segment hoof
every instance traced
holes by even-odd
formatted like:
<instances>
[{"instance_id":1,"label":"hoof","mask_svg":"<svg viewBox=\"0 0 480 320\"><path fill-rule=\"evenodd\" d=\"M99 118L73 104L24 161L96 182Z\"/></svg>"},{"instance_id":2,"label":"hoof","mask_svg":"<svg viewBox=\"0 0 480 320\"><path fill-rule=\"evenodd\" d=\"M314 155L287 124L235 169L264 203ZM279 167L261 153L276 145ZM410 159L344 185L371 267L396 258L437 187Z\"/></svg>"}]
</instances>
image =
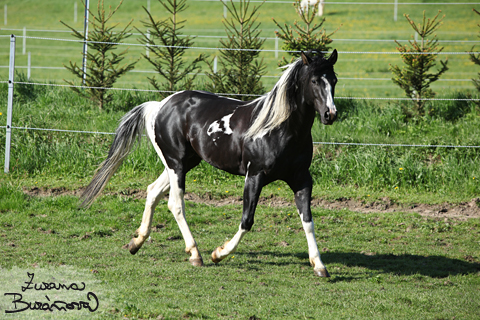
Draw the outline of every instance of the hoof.
<instances>
[{"instance_id":1,"label":"hoof","mask_svg":"<svg viewBox=\"0 0 480 320\"><path fill-rule=\"evenodd\" d=\"M191 259L189 260L192 266L201 267L204 265L203 260L202 258L197 258L199 259Z\"/></svg>"},{"instance_id":2,"label":"hoof","mask_svg":"<svg viewBox=\"0 0 480 320\"><path fill-rule=\"evenodd\" d=\"M326 268L321 268L323 269L317 269L315 270L314 268L314 272L317 276L322 277L330 277L330 275L327 270Z\"/></svg>"},{"instance_id":3,"label":"hoof","mask_svg":"<svg viewBox=\"0 0 480 320\"><path fill-rule=\"evenodd\" d=\"M222 259L223 258L219 258L217 255L217 252L219 248L216 249L216 250L212 252L211 258L212 262L216 263L216 264L220 262Z\"/></svg>"},{"instance_id":4,"label":"hoof","mask_svg":"<svg viewBox=\"0 0 480 320\"><path fill-rule=\"evenodd\" d=\"M132 255L136 254L137 252L141 247L141 244L140 246L135 244L135 238L134 238L129 242L128 247L129 250Z\"/></svg>"}]
</instances>

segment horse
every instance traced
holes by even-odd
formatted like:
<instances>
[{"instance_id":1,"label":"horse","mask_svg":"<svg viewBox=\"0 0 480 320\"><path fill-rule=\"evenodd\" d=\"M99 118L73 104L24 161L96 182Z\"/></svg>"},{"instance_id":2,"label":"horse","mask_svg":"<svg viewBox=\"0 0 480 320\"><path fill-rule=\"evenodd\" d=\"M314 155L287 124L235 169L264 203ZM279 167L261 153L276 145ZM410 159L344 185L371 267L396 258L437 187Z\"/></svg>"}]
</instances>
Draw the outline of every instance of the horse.
<instances>
[{"instance_id":1,"label":"horse","mask_svg":"<svg viewBox=\"0 0 480 320\"><path fill-rule=\"evenodd\" d=\"M309 8L309 6L313 6L312 7L318 4L318 7L317 14L320 18L323 14L325 4L325 0L302 0L300 6L302 8L300 8L302 12L304 11L308 12Z\"/></svg>"},{"instance_id":2,"label":"horse","mask_svg":"<svg viewBox=\"0 0 480 320\"><path fill-rule=\"evenodd\" d=\"M242 101L202 91L184 91L175 93L160 101L149 101L135 107L121 119L107 157L99 167L81 196L82 206L89 207L101 192L127 155L140 140L145 131L165 168L157 180L148 186L145 207L141 224L127 246L131 254L135 254L149 236L154 210L162 196L169 190L168 208L173 213L185 242L185 251L190 255L189 262L195 266L203 266L203 260L186 220L184 198L186 173L203 160L215 167L235 175L245 176L242 216L238 231L231 240L216 248L211 255L212 262L218 263L236 250L241 240L254 224L254 215L262 188L273 181L284 180L292 190L296 205L307 239L309 259L316 275L323 277L330 276L321 260L315 237L314 228L310 206L312 189L312 178L309 172L313 151L311 129L317 112L323 125L330 125L336 120L337 112L334 102L334 91L337 80L333 67L338 55L335 49L328 58L320 52L311 51L304 53L292 63L288 65L278 81L269 93L251 101Z\"/></svg>"}]
</instances>

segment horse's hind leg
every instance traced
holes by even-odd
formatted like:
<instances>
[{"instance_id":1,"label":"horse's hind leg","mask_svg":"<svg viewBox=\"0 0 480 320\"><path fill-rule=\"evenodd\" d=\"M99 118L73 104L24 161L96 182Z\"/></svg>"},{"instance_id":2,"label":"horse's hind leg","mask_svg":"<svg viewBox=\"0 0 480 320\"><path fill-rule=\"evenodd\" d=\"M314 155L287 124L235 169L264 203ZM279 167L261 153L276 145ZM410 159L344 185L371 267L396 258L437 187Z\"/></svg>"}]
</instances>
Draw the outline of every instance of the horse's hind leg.
<instances>
[{"instance_id":1,"label":"horse's hind leg","mask_svg":"<svg viewBox=\"0 0 480 320\"><path fill-rule=\"evenodd\" d=\"M141 225L136 231L137 237L132 239L128 245L128 248L131 254L135 254L141 247L150 234L150 230L152 219L154 212L156 206L163 195L168 191L170 183L169 182L169 177L166 169L155 182L148 186L147 191L147 195L146 202Z\"/></svg>"},{"instance_id":2,"label":"horse's hind leg","mask_svg":"<svg viewBox=\"0 0 480 320\"><path fill-rule=\"evenodd\" d=\"M203 266L203 260L201 256L196 243L190 230L185 217L184 189L182 188L185 184L185 175L178 175L172 170L168 169L170 178L171 186L168 207L173 214L181 232L185 242L185 252L190 254L190 263L195 266Z\"/></svg>"}]
</instances>

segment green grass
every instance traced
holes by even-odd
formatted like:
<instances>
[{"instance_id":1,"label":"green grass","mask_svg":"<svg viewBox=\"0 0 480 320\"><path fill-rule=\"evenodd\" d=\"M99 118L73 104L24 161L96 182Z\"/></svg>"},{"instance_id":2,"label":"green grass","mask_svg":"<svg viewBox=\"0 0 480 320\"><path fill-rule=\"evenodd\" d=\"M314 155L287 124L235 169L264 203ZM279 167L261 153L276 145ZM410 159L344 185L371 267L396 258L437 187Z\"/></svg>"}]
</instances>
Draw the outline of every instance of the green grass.
<instances>
[{"instance_id":1,"label":"green grass","mask_svg":"<svg viewBox=\"0 0 480 320\"><path fill-rule=\"evenodd\" d=\"M399 5L397 21L393 21L393 5L391 1L381 1L389 4L381 5L357 5L327 4L325 10L325 29L329 33L339 28L338 32L333 36L333 47L342 52L396 52L394 40L409 40L414 32L402 15L406 13L417 22L421 20L423 9L431 19L440 9L446 16L444 22L437 33L438 40L448 40L457 42L443 42L444 52L468 52L476 43L460 41L478 41L478 17L471 9L476 5ZM337 96L404 97L403 92L392 83L388 64L402 64L399 55L367 53L340 53L336 69L341 80L337 88ZM7 0L3 2L8 5L8 24L3 28L20 29L20 31L0 30L0 35L16 34L21 36L23 27L28 29L69 31L58 21L61 20L79 29L83 28L83 13L80 8L77 23L73 23L73 1L48 0L40 2ZM80 63L82 44L36 39L26 39L26 52L32 52L32 66L54 67L59 69L33 69L32 77L41 81L52 81L58 83L63 83L62 79L72 79L72 75L62 67L71 60ZM220 2L188 1L189 8L180 17L186 20L184 34L224 36L223 15L223 8ZM439 97L447 96L458 90L475 91L470 79L477 77L477 70L466 54L448 55L450 69L442 78L462 81L440 81L432 84ZM292 24L298 17L290 3L280 4L267 2L262 7L258 18L264 37L273 38L276 27L271 18L279 22ZM145 19L145 14L141 6L146 5L146 1L125 2L113 18L120 27L134 18L133 26L143 28L141 21ZM264 52L262 56L267 65L267 74L274 77L262 79L268 91L273 85L280 71L276 66L281 57L275 59L274 52ZM133 88L148 88L147 74L133 72L119 80L115 86ZM0 38L0 66L8 66L9 37ZM68 33L31 31L26 36L52 38L73 39ZM22 55L23 39L17 38L17 48L16 65L21 68L27 66L27 55ZM218 39L206 38L196 38L195 47L207 47L214 48L219 46ZM129 63L139 58L145 49L137 46L130 46L128 58ZM156 0L151 0L151 10L158 19L165 18L164 11ZM215 50L191 50L187 55L188 59L195 57L202 52L208 54L212 57L216 54ZM151 70L150 66L143 58L137 65L136 70ZM8 76L8 68L0 68L0 79L6 80ZM274 50L274 40L266 40L265 49ZM351 41L352 39L383 40L392 40L384 42ZM135 36L131 36L126 43L139 44ZM200 75L198 86L206 81L206 77ZM363 81L350 78L388 79ZM111 0L105 4L117 5L118 1ZM91 7L95 12L96 2L92 2ZM439 55L439 59L445 60L447 55ZM457 3L452 0L446 2Z\"/></svg>"},{"instance_id":2,"label":"green grass","mask_svg":"<svg viewBox=\"0 0 480 320\"><path fill-rule=\"evenodd\" d=\"M0 173L0 312L13 305L2 293L18 291L27 279L27 272L34 272L36 281L85 282L88 289L98 295L102 307L94 314L76 312L47 314L33 311L4 317L11 319L83 317L145 319L220 319L227 318L294 319L343 318L377 319L477 319L479 307L479 219L460 220L427 218L407 213L366 214L313 208L317 239L323 260L332 275L331 279L316 278L309 265L305 236L293 205L282 207L259 206L253 231L246 236L234 255L216 266L208 260L211 251L237 232L242 207L232 205L219 207L187 202L187 218L206 263L206 268L193 268L188 263L178 228L163 199L156 211L151 238L135 257L122 249L139 225L145 201L131 196L131 191L144 190L162 171L162 163L146 140L129 156L97 202L88 210L79 209L76 196L34 197L24 194L23 189L63 188L73 191L88 184L96 167L106 156L113 136L14 129L12 139L12 156L9 174ZM480 194L480 162L478 149L342 146L316 145L311 171L315 181L313 196L331 199L346 198L368 201L389 197L394 203L458 203L471 200ZM336 99L340 119L332 126L314 125L313 140L328 142L457 145L480 145L478 108L472 102L433 102L428 105L429 115L416 121L405 119L401 112L402 103L341 100ZM124 112L145 101L159 99L154 93L134 92L116 92L112 103L102 113L89 102L66 89L16 84L15 90L13 126L113 132ZM398 23L393 22L393 6L326 5L327 31L343 25L334 39L407 39L412 32L399 13ZM48 0L40 2L7 0L9 15L8 28L60 29L59 19L69 22L74 2ZM408 12L417 20L424 8L431 17L440 7L447 16L438 34L441 40L476 40L476 22L470 6L419 6L401 5L398 13ZM219 200L227 196L242 197L244 178L230 176L203 163L187 175L187 191ZM400 63L395 55L341 54L336 69L340 78L358 77L389 78L388 63ZM221 23L222 8L219 3L190 1L185 33L224 35ZM34 65L59 66L78 57L81 49L75 45L28 39ZM403 96L390 82L344 80L337 86L337 96ZM267 4L259 17L266 37L273 36L272 15L278 22L294 20L290 5ZM450 69L444 78L467 79L475 77L477 72L466 55L449 56ZM466 98L474 91L470 81L462 82L439 82L434 86L440 97ZM394 44L337 41L333 46L342 51L395 51ZM83 291L77 296L70 292L23 292L29 301L46 301L45 293L51 298L73 301L86 298ZM43 82L59 82L69 76L65 71L33 69L33 81ZM143 16L137 2L126 2L118 14L118 22L125 23L135 16L136 26ZM283 182L275 182L263 189L262 196L292 200L292 193ZM147 88L145 74L132 73L117 86ZM7 84L0 84L0 124L6 121ZM8 40L0 37L0 65L8 65ZM469 51L473 44L445 43L445 51ZM278 74L273 53L264 53L270 75ZM27 65L18 40L17 66ZM198 46L216 46L216 41L198 40ZM136 59L142 50L132 46L130 59ZM47 36L67 38L66 34L51 33ZM0 80L6 79L6 69L0 69ZM267 84L273 85L275 78L264 78ZM0 129L0 141L5 141L5 131ZM0 147L0 159L4 158L4 143ZM138 69L149 69L144 61ZM267 42L266 48L273 48L273 41ZM152 9L159 5L152 0Z\"/></svg>"},{"instance_id":3,"label":"green grass","mask_svg":"<svg viewBox=\"0 0 480 320\"><path fill-rule=\"evenodd\" d=\"M386 195L398 202L420 201L432 203L469 201L480 193L480 161L478 148L442 148L347 146L317 145L311 169L315 184L314 196L332 198L342 197L363 199L367 195L382 197ZM332 126L324 126L316 122L313 129L314 141L333 142L480 146L479 124L480 120L475 104L463 102L434 102L428 107L432 115L422 119L408 120L401 114L401 104L376 104L347 100L337 100L340 119ZM113 136L15 129L13 133L10 172L9 176L2 174L2 180L18 185L31 188L38 184L46 187L63 187L72 190L86 185L98 164L106 157ZM113 103L104 112L100 112L89 102L67 89L42 87L18 87L15 98L13 125L20 127L109 132L114 132L120 118L135 105L155 98L152 94L144 93L116 92ZM126 188L143 190L160 175L163 165L148 141L144 139L143 143L126 160L109 185L115 192ZM187 189L222 197L227 189L234 196L242 196L243 178L230 176L203 163L187 175ZM282 197L291 197L290 191L280 183L269 188L266 193L278 193L278 186L282 191ZM0 120L6 116L6 104L2 103ZM6 90L0 90L0 100L6 102ZM5 132L0 130L0 140L4 142ZM0 157L4 158L4 144L0 150Z\"/></svg>"},{"instance_id":4,"label":"green grass","mask_svg":"<svg viewBox=\"0 0 480 320\"><path fill-rule=\"evenodd\" d=\"M478 253L480 220L476 219L461 221L424 218L415 214L360 214L344 210L333 211L314 208L313 213L316 224L317 239L323 260L332 275L330 279L316 278L308 262L306 240L294 207L272 208L259 205L253 230L244 239L235 254L216 266L208 260L212 250L236 232L241 214L240 206L217 207L187 202L187 218L206 263L202 269L189 266L177 225L163 200L158 206L153 224L156 228L151 237L135 257L120 247L128 241L140 222L144 201L126 197L104 196L88 210L77 209L77 198L67 196L42 198L25 196L19 189L2 185L0 210L1 262L2 274L12 274L1 279L1 292L19 292L23 282L28 280L26 272L34 272L37 281L86 282L87 289L99 295L100 309L93 314L99 318L163 319L247 319L253 316L262 319L316 319L320 318L391 319L419 318L426 319L474 319L478 317L480 261ZM46 301L45 295L74 299L67 292L31 292L37 301ZM14 307L2 293L0 300L1 309ZM17 316L38 318L43 313L31 311ZM64 313L55 313L45 318L65 318ZM72 311L66 313L73 318L79 314ZM18 317L5 315L5 320Z\"/></svg>"}]
</instances>

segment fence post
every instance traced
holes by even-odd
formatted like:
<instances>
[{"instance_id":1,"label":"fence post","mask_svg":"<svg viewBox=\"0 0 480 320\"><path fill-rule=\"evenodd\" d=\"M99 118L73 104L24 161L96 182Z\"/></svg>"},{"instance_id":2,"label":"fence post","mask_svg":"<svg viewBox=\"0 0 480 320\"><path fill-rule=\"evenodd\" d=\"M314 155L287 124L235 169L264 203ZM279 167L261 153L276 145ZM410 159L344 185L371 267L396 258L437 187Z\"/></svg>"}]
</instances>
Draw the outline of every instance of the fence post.
<instances>
[{"instance_id":1,"label":"fence post","mask_svg":"<svg viewBox=\"0 0 480 320\"><path fill-rule=\"evenodd\" d=\"M395 0L394 3L394 21L397 21L398 4L398 0Z\"/></svg>"},{"instance_id":2,"label":"fence post","mask_svg":"<svg viewBox=\"0 0 480 320\"><path fill-rule=\"evenodd\" d=\"M30 80L31 76L31 53L29 50L28 54L27 69L27 79Z\"/></svg>"},{"instance_id":3,"label":"fence post","mask_svg":"<svg viewBox=\"0 0 480 320\"><path fill-rule=\"evenodd\" d=\"M26 27L24 27L23 30L23 41L22 54L25 55L26 53Z\"/></svg>"},{"instance_id":4,"label":"fence post","mask_svg":"<svg viewBox=\"0 0 480 320\"><path fill-rule=\"evenodd\" d=\"M147 35L146 33L147 38L146 51L146 55L147 59L149 57L149 53L150 39L150 32L148 28L147 30Z\"/></svg>"},{"instance_id":5,"label":"fence post","mask_svg":"<svg viewBox=\"0 0 480 320\"><path fill-rule=\"evenodd\" d=\"M87 51L88 45L87 47L88 33L88 25L89 5L89 0L85 0L85 10L84 31L84 36L83 57L83 63L82 67L83 73L83 84L85 85L86 78L87 62Z\"/></svg>"},{"instance_id":6,"label":"fence post","mask_svg":"<svg viewBox=\"0 0 480 320\"><path fill-rule=\"evenodd\" d=\"M278 58L278 38L276 35L275 40L275 58Z\"/></svg>"},{"instance_id":7,"label":"fence post","mask_svg":"<svg viewBox=\"0 0 480 320\"><path fill-rule=\"evenodd\" d=\"M5 157L5 163L4 172L7 173L9 172L10 157L11 141L12 119L13 102L14 86L14 80L15 58L15 46L16 38L12 33L10 43L10 56L9 69L8 92L7 119L6 132Z\"/></svg>"},{"instance_id":8,"label":"fence post","mask_svg":"<svg viewBox=\"0 0 480 320\"><path fill-rule=\"evenodd\" d=\"M77 23L77 3L75 0L74 5L74 23Z\"/></svg>"}]
</instances>

